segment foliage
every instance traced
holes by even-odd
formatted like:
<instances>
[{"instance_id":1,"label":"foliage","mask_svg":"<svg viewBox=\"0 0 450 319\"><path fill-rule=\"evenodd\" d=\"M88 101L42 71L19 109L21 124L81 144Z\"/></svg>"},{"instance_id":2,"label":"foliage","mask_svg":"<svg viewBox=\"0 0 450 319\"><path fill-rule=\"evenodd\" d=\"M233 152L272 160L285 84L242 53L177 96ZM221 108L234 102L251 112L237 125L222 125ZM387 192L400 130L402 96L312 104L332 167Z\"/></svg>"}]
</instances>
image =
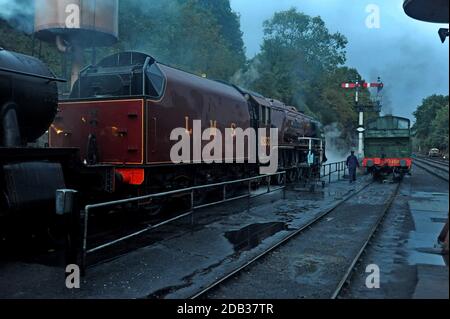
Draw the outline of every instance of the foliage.
<instances>
[{"instance_id":1,"label":"foliage","mask_svg":"<svg viewBox=\"0 0 450 319\"><path fill-rule=\"evenodd\" d=\"M356 70L341 66L346 62L346 51L347 39L341 33L330 33L320 17L311 17L293 9L286 11L275 13L272 19L264 22L264 31L265 35L260 54L247 64L245 68L232 79L235 83L261 93L266 96L278 99L310 115L314 115L320 119L325 126L336 123L344 139L351 143L357 124L357 111L355 107L353 90L344 90L339 86L343 82L354 81L362 78ZM362 90L361 104L370 104L368 90Z\"/></svg>"},{"instance_id":2,"label":"foliage","mask_svg":"<svg viewBox=\"0 0 450 319\"><path fill-rule=\"evenodd\" d=\"M449 121L448 114L449 116L449 96L437 95L433 95L424 99L421 104L414 113L417 122L414 124L413 129L415 132L416 142L420 150L425 152L432 148L438 148L443 151L448 151Z\"/></svg>"},{"instance_id":3,"label":"foliage","mask_svg":"<svg viewBox=\"0 0 450 319\"><path fill-rule=\"evenodd\" d=\"M158 1L122 0L120 4L121 20L120 19L121 41L119 45L122 49L139 50L154 55L158 60L200 75L205 73L208 77L226 80L242 66L245 60L243 41L238 16L232 11L228 0L215 1L216 5L204 1L194 0L176 0Z\"/></svg>"},{"instance_id":4,"label":"foliage","mask_svg":"<svg viewBox=\"0 0 450 319\"><path fill-rule=\"evenodd\" d=\"M124 50L138 50L153 55L161 61L200 75L205 74L211 77L226 80L245 64L244 48L238 15L232 11L228 0L207 1L203 0L168 0L160 1L120 0L119 5L119 43L112 48L99 48L97 54L99 59L115 51ZM27 18L28 24L24 25L22 17L17 16L7 22L0 19L0 45L6 49L32 55L32 35L23 31L32 29L32 16ZM53 71L62 76L63 55L57 51L54 44L40 43L36 40L34 54L39 57L50 66ZM86 61L91 61L87 50L86 51ZM24 3L32 0L19 0Z\"/></svg>"}]
</instances>

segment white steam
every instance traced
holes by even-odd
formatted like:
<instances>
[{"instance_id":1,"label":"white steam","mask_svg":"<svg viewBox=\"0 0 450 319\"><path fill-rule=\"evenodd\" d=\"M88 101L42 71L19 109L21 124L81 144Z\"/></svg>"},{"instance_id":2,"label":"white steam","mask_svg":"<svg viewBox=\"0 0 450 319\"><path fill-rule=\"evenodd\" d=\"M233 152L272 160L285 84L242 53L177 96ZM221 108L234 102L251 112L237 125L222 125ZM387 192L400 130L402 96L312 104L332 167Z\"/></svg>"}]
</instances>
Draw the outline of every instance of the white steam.
<instances>
[{"instance_id":1,"label":"white steam","mask_svg":"<svg viewBox=\"0 0 450 319\"><path fill-rule=\"evenodd\" d=\"M352 148L349 142L342 138L342 133L337 123L332 123L332 124L325 126L324 129L326 141L326 156L328 160L327 163L331 163L343 161L348 157Z\"/></svg>"}]
</instances>

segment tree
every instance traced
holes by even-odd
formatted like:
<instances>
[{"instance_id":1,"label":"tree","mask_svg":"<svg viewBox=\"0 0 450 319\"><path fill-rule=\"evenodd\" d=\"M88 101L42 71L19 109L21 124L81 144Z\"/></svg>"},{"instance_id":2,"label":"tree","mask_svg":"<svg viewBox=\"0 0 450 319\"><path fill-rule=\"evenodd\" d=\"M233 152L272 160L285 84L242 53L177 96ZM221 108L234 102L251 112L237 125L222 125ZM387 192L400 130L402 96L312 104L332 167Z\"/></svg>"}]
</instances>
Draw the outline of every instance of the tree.
<instances>
[{"instance_id":1,"label":"tree","mask_svg":"<svg viewBox=\"0 0 450 319\"><path fill-rule=\"evenodd\" d=\"M307 114L316 116L325 126L335 123L342 134L342 138L349 143L354 137L358 119L357 111L354 104L353 92L342 90L340 84L361 77L356 70L341 66L346 62L346 39L341 33L330 33L320 17L311 17L293 9L286 11L275 13L272 19L264 22L264 41L261 48L261 53L248 63L245 68L236 74L233 80L236 84L247 87L268 97L279 99L285 103L296 107ZM361 104L370 104L370 95L367 90L363 90Z\"/></svg>"},{"instance_id":2,"label":"tree","mask_svg":"<svg viewBox=\"0 0 450 319\"><path fill-rule=\"evenodd\" d=\"M253 78L245 76L245 71L237 77L245 78L246 84L251 88L265 95L282 100L286 103L302 109L310 109L314 112L308 104L310 97L308 93L317 85L317 81L322 77L324 73L331 72L345 62L345 48L347 41L345 37L339 33L331 34L320 17L311 17L293 9L286 11L275 13L271 20L264 21L264 41L261 48L261 53L251 62L256 64L257 76ZM247 71L253 68L250 64Z\"/></svg>"},{"instance_id":3,"label":"tree","mask_svg":"<svg viewBox=\"0 0 450 319\"><path fill-rule=\"evenodd\" d=\"M431 122L432 131L429 143L429 145L434 146L438 148L442 151L448 151L449 135L449 105L447 100L447 104L437 111L436 116L432 123Z\"/></svg>"},{"instance_id":4,"label":"tree","mask_svg":"<svg viewBox=\"0 0 450 319\"><path fill-rule=\"evenodd\" d=\"M449 96L437 95L433 95L424 99L421 104L414 113L416 120L413 128L418 145L422 150L426 150L430 148L436 147L444 150L448 149L448 114Z\"/></svg>"},{"instance_id":5,"label":"tree","mask_svg":"<svg viewBox=\"0 0 450 319\"><path fill-rule=\"evenodd\" d=\"M229 0L220 1L220 6L206 5L204 1L194 0L176 0L158 1L122 0L119 5L122 13L120 24L122 49L139 50L154 55L158 60L200 75L205 73L209 77L226 80L242 66L245 60L243 43L237 16L231 11ZM227 22L229 18L232 22Z\"/></svg>"}]
</instances>

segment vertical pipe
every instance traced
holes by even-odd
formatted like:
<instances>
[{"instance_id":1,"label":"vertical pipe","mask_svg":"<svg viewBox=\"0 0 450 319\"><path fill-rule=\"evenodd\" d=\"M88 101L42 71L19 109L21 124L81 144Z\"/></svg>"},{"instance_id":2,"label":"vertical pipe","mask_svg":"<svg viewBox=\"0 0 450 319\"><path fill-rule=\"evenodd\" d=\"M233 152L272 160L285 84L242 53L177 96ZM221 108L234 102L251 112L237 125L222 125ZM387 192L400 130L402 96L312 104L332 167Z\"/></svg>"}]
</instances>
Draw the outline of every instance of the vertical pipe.
<instances>
[{"instance_id":1,"label":"vertical pipe","mask_svg":"<svg viewBox=\"0 0 450 319\"><path fill-rule=\"evenodd\" d=\"M358 152L358 153L361 159L364 155L364 151L363 138L363 132L359 132L358 135L359 135ZM362 109L361 107L359 114L359 128L362 129L364 125L364 114Z\"/></svg>"},{"instance_id":2,"label":"vertical pipe","mask_svg":"<svg viewBox=\"0 0 450 319\"><path fill-rule=\"evenodd\" d=\"M70 88L72 89L75 83L79 78L81 69L81 67L83 64L83 49L80 47L74 44L73 49L73 57L72 64L71 79Z\"/></svg>"}]
</instances>

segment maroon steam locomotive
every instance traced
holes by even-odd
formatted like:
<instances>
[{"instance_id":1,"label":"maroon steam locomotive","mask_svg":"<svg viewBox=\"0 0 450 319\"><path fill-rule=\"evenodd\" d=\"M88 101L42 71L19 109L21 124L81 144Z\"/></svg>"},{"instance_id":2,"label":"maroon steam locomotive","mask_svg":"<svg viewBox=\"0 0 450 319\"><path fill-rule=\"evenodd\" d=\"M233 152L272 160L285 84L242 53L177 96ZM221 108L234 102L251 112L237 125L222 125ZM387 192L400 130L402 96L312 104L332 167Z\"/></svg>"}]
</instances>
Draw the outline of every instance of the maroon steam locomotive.
<instances>
[{"instance_id":1,"label":"maroon steam locomotive","mask_svg":"<svg viewBox=\"0 0 450 319\"><path fill-rule=\"evenodd\" d=\"M200 77L159 63L146 54L131 52L118 53L104 59L98 65L85 68L67 98L58 102L57 79L42 62L34 58L0 49L0 181L0 216L20 216L24 213L38 218L43 211L50 215L54 214L56 189L74 189L80 192L85 202L95 202L103 199L118 198L259 175L260 164L251 162L206 164L198 162L175 164L170 160L170 151L175 142L170 139L171 131L177 127L185 128L187 134L191 134L194 120L202 120L202 129L249 128L278 128L278 170L286 170L289 181L319 173L321 163L325 160L325 144L320 123L282 103L232 85ZM29 144L43 134L50 124L49 135L49 148L30 148ZM256 142L263 144L268 140L260 140Z\"/></svg>"},{"instance_id":2,"label":"maroon steam locomotive","mask_svg":"<svg viewBox=\"0 0 450 319\"><path fill-rule=\"evenodd\" d=\"M160 191L169 188L178 188L258 175L258 164L248 163L248 145L244 164L203 164L199 162L175 164L170 160L170 152L174 142L170 140L171 131L178 127L185 128L187 133L192 135L193 121L201 120L202 126L201 131L211 127L222 131L226 128L255 128L277 128L279 132L278 150L279 170L286 170L288 180L293 181L303 176L318 175L322 162L326 161L323 133L319 122L278 101L269 99L257 94L229 84L203 78L159 63L149 55L136 52L122 52L105 58L97 65L84 68L69 97L59 103L59 111L50 129L50 147L55 148L76 148L80 150L81 160L88 166L98 168L102 173L97 175L97 184L90 178L89 187L95 184L102 191L141 194ZM268 142L261 139L258 143ZM208 141L203 141L203 147Z\"/></svg>"}]
</instances>

